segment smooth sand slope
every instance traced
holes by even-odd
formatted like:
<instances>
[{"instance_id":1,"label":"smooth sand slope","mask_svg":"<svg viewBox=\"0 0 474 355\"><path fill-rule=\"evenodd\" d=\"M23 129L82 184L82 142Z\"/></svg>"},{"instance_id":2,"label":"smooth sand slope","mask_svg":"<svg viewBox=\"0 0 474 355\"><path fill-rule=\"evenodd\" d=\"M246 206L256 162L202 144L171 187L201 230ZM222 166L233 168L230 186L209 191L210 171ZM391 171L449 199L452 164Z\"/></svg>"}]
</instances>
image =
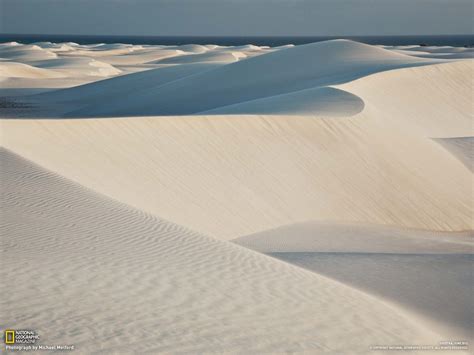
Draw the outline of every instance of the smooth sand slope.
<instances>
[{"instance_id":1,"label":"smooth sand slope","mask_svg":"<svg viewBox=\"0 0 474 355\"><path fill-rule=\"evenodd\" d=\"M436 323L436 327L456 338L463 337L472 340L472 325L474 321L474 313L472 312L474 243L472 232L456 233L436 232L370 225L327 224L314 222L307 222L282 227L235 239L235 243L267 254L288 262L328 276L399 304L413 312L420 314Z\"/></svg>"},{"instance_id":2,"label":"smooth sand slope","mask_svg":"<svg viewBox=\"0 0 474 355\"><path fill-rule=\"evenodd\" d=\"M378 344L435 344L440 338L428 331L428 324L408 316L400 309L326 278L229 243L216 241L109 199L48 171L3 148L1 154L2 204L1 277L3 282L1 302L2 328L31 328L39 330L43 344L72 344L82 353L127 352L216 352L261 353L298 351L340 353L348 349L354 353L367 353L368 346Z\"/></svg>"}]
</instances>

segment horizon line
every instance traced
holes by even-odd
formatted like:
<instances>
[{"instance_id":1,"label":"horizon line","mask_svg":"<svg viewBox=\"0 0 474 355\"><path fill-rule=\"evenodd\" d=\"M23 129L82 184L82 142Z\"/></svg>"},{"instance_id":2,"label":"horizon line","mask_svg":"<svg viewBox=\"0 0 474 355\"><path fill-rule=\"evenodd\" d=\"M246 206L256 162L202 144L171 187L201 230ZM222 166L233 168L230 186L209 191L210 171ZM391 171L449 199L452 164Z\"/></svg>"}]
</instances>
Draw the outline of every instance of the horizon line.
<instances>
[{"instance_id":1,"label":"horizon line","mask_svg":"<svg viewBox=\"0 0 474 355\"><path fill-rule=\"evenodd\" d=\"M44 36L73 36L96 37L106 36L111 37L163 37L172 38L174 37L179 38L183 37L190 38L208 37L213 38L250 38L255 37L278 38L290 38L297 37L301 38L308 37L415 37L413 36L422 37L447 36L470 36L474 37L474 34L405 34L399 35L395 34L381 35L363 35L365 34L353 35L344 34L338 35L158 35L124 34L61 34L43 33L39 34L35 33L0 33L0 36L33 36L37 37Z\"/></svg>"}]
</instances>

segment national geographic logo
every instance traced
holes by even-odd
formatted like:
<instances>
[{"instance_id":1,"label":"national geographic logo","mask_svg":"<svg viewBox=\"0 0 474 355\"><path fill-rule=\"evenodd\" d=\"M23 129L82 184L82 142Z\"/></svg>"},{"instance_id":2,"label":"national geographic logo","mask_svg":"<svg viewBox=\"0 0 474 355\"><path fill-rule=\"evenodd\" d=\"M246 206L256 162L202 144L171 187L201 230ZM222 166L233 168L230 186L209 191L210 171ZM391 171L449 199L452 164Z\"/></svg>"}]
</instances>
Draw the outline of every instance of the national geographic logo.
<instances>
[{"instance_id":1,"label":"national geographic logo","mask_svg":"<svg viewBox=\"0 0 474 355\"><path fill-rule=\"evenodd\" d=\"M4 333L4 340L5 344L11 345L14 344L34 344L39 340L39 336L36 331L30 330L5 330Z\"/></svg>"},{"instance_id":2,"label":"national geographic logo","mask_svg":"<svg viewBox=\"0 0 474 355\"><path fill-rule=\"evenodd\" d=\"M13 330L6 330L4 335L5 339L5 344L14 344L15 342L15 331Z\"/></svg>"},{"instance_id":3,"label":"national geographic logo","mask_svg":"<svg viewBox=\"0 0 474 355\"><path fill-rule=\"evenodd\" d=\"M4 331L4 336L5 350L8 351L34 352L41 351L75 351L75 345L63 344L35 344L40 338L37 332L33 330L28 330L8 329Z\"/></svg>"}]
</instances>

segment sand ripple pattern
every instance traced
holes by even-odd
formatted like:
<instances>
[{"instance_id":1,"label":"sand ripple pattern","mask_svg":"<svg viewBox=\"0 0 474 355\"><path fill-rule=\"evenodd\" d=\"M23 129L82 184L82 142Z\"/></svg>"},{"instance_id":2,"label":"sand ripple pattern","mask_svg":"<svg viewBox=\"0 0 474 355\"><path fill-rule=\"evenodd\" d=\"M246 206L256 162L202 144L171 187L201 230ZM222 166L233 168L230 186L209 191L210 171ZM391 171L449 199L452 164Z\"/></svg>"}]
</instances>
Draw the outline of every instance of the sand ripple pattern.
<instances>
[{"instance_id":1,"label":"sand ripple pattern","mask_svg":"<svg viewBox=\"0 0 474 355\"><path fill-rule=\"evenodd\" d=\"M408 343L418 344L434 341L433 335L408 315L370 296L321 276L227 242L214 240L107 198L50 172L5 149L1 149L1 255L0 276L2 280L0 306L0 328L29 328L38 330L44 344L74 344L79 353L225 353L325 352L339 354L348 352L367 353L369 344Z\"/></svg>"}]
</instances>

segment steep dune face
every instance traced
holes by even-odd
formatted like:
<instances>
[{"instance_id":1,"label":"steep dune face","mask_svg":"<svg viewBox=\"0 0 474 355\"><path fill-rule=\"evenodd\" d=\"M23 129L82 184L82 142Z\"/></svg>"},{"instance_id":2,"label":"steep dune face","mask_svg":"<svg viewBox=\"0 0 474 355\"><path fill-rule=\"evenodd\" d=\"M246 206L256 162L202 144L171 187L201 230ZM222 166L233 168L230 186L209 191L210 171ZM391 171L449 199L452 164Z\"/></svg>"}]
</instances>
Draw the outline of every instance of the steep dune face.
<instances>
[{"instance_id":1,"label":"steep dune face","mask_svg":"<svg viewBox=\"0 0 474 355\"><path fill-rule=\"evenodd\" d=\"M439 337L427 330L430 325L408 316L400 309L326 278L229 243L216 241L104 197L2 149L1 154L2 204L2 253L0 273L3 287L7 287L0 301L3 327L12 328L33 328L39 331L43 343L73 344L78 352L143 352L166 353L206 352L229 353L320 352L339 354L350 348L353 353L367 353L369 346L380 344L435 344ZM336 318L337 327L329 326Z\"/></svg>"},{"instance_id":2,"label":"steep dune face","mask_svg":"<svg viewBox=\"0 0 474 355\"><path fill-rule=\"evenodd\" d=\"M284 226L235 239L235 243L330 277L390 300L406 308L431 320L436 328L453 337L472 339L472 323L474 319L472 308L472 285L474 281L472 270L472 263L474 244L472 232L456 233L439 232L373 225L338 223L340 224L308 222Z\"/></svg>"},{"instance_id":3,"label":"steep dune face","mask_svg":"<svg viewBox=\"0 0 474 355\"><path fill-rule=\"evenodd\" d=\"M81 117L114 116L166 115L181 115L192 114L238 103L311 88L337 84L353 80L371 73L402 67L430 64L434 60L425 60L399 54L382 49L350 41L339 40L311 44L283 49L237 62L185 79L173 82L168 85L147 92L129 96L120 102L113 105L107 102L89 107L73 112L71 116ZM179 102L174 99L180 97Z\"/></svg>"}]
</instances>

